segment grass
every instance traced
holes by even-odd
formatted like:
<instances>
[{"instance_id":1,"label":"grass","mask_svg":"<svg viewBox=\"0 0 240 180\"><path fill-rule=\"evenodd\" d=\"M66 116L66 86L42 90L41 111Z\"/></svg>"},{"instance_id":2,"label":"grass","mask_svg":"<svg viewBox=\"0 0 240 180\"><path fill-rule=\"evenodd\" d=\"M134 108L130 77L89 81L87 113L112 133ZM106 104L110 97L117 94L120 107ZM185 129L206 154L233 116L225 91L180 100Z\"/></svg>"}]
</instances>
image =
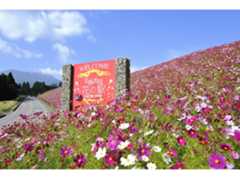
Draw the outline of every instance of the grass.
<instances>
[{"instance_id":1,"label":"grass","mask_svg":"<svg viewBox=\"0 0 240 180\"><path fill-rule=\"evenodd\" d=\"M0 114L8 113L8 112L12 110L17 106L18 102L19 101L13 100L7 100L3 101L0 101Z\"/></svg>"}]
</instances>

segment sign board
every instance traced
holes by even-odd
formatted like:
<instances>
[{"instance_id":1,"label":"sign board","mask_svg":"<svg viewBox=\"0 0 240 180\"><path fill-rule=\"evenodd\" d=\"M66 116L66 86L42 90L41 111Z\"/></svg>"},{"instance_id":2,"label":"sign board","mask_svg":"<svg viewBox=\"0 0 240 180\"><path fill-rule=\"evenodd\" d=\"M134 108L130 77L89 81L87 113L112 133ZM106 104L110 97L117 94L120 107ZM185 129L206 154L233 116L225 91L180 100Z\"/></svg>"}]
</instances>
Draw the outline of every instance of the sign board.
<instances>
[{"instance_id":1,"label":"sign board","mask_svg":"<svg viewBox=\"0 0 240 180\"><path fill-rule=\"evenodd\" d=\"M115 59L109 60L90 62L71 65L65 65L63 68L62 98L61 101L61 108L63 111L67 110L71 110L76 111L84 106L93 105L104 105L114 100L116 97L121 96L122 92L130 89L130 61L126 58L119 58Z\"/></svg>"},{"instance_id":2,"label":"sign board","mask_svg":"<svg viewBox=\"0 0 240 180\"><path fill-rule=\"evenodd\" d=\"M109 61L89 62L91 63L77 64L73 65L73 104L72 106L73 110L77 110L81 105L102 104L106 104L111 101L115 98L116 68L116 60L107 60Z\"/></svg>"}]
</instances>

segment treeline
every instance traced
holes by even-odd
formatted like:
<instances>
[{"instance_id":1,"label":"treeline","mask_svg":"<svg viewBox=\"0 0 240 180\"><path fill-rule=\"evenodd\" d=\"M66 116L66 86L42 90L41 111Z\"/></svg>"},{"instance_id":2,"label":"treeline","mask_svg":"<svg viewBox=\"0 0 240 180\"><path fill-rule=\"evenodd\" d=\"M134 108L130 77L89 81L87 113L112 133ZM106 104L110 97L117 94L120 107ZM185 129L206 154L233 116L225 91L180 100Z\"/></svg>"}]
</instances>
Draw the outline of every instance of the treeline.
<instances>
[{"instance_id":1,"label":"treeline","mask_svg":"<svg viewBox=\"0 0 240 180\"><path fill-rule=\"evenodd\" d=\"M31 88L31 84L30 86L29 82L25 82L18 84L16 82L11 72L8 74L0 74L0 100L10 100L16 98L21 95L27 95L36 96L44 92L55 88L59 86L55 85L47 85L43 82L40 82L36 81Z\"/></svg>"}]
</instances>

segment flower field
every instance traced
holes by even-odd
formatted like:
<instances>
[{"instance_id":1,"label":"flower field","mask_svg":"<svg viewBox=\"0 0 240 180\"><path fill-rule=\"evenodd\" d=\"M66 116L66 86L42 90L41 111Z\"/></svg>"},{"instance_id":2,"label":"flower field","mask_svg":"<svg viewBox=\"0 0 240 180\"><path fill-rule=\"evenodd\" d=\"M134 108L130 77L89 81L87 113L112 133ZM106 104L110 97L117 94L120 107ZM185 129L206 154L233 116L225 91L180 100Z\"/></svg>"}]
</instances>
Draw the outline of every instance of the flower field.
<instances>
[{"instance_id":1,"label":"flower field","mask_svg":"<svg viewBox=\"0 0 240 180\"><path fill-rule=\"evenodd\" d=\"M60 112L55 112L48 115L39 113L28 116L22 115L22 122L0 129L0 168L13 168L22 169L26 168L41 169L76 169L80 168L91 169L207 169L240 169L240 41L197 52L133 73L131 81L131 92L103 107L91 107L83 112L64 112L61 117ZM54 92L55 96L44 95L48 102L52 101L59 105L60 99ZM42 121L33 122L32 119L36 117ZM60 92L60 88L54 91Z\"/></svg>"}]
</instances>

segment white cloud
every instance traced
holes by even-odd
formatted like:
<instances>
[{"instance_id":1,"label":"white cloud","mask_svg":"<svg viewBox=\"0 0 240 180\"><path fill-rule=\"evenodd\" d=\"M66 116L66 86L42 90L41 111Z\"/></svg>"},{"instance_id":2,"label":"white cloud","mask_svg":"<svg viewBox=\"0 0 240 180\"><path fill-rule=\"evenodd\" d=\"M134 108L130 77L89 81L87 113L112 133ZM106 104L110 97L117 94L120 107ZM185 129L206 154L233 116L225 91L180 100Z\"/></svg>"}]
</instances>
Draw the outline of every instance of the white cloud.
<instances>
[{"instance_id":1,"label":"white cloud","mask_svg":"<svg viewBox=\"0 0 240 180\"><path fill-rule=\"evenodd\" d=\"M43 74L51 75L57 77L55 78L59 78L62 74L62 70L61 69L59 70L48 67L46 68L39 69L41 70L39 71Z\"/></svg>"},{"instance_id":2,"label":"white cloud","mask_svg":"<svg viewBox=\"0 0 240 180\"><path fill-rule=\"evenodd\" d=\"M0 11L0 34L7 38L15 40L18 39L22 39L28 42L32 42L38 39L44 38L48 38L63 39L66 37L86 34L87 36L91 35L89 28L88 30L87 22L86 18L82 14L78 12L57 11L49 12L39 12L27 11L29 12L23 11Z\"/></svg>"},{"instance_id":3,"label":"white cloud","mask_svg":"<svg viewBox=\"0 0 240 180\"><path fill-rule=\"evenodd\" d=\"M74 54L75 54L74 50L70 48L63 44L59 43L55 43L54 45L53 43L53 49L57 52L59 59L63 62L61 63L66 63L71 60Z\"/></svg>"},{"instance_id":4,"label":"white cloud","mask_svg":"<svg viewBox=\"0 0 240 180\"><path fill-rule=\"evenodd\" d=\"M4 40L0 38L0 53L7 55L13 56L17 58L32 59L37 59L42 57L43 55L40 53L36 53L26 49L21 48Z\"/></svg>"}]
</instances>

